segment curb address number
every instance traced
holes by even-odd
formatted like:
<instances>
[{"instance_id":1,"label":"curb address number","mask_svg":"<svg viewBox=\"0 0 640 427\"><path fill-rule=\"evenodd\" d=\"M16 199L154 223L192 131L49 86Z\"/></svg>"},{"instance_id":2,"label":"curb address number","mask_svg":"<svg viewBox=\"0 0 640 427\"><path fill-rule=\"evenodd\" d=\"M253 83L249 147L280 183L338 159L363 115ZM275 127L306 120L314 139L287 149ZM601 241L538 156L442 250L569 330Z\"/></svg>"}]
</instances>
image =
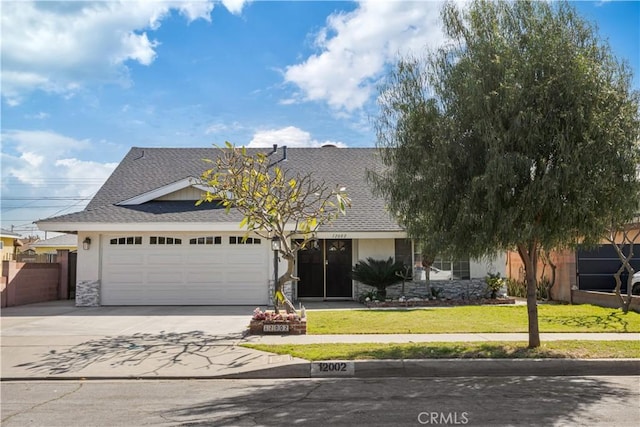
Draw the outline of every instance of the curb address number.
<instances>
[{"instance_id":1,"label":"curb address number","mask_svg":"<svg viewBox=\"0 0 640 427\"><path fill-rule=\"evenodd\" d=\"M324 361L320 362L312 362L311 367L311 376L350 376L354 375L355 371L355 365L353 361Z\"/></svg>"}]
</instances>

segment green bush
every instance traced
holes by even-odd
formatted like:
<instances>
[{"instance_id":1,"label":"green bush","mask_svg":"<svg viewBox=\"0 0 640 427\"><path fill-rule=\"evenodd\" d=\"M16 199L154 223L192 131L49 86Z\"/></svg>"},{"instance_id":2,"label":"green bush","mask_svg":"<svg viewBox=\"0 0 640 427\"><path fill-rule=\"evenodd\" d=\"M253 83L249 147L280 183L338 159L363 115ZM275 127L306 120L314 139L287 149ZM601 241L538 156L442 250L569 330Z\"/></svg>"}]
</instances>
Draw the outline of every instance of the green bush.
<instances>
[{"instance_id":1,"label":"green bush","mask_svg":"<svg viewBox=\"0 0 640 427\"><path fill-rule=\"evenodd\" d=\"M507 293L509 296L516 297L526 298L526 283L512 278L507 278Z\"/></svg>"},{"instance_id":2,"label":"green bush","mask_svg":"<svg viewBox=\"0 0 640 427\"><path fill-rule=\"evenodd\" d=\"M381 299L385 300L382 298L378 295L378 291L376 290L371 290L360 295L359 298L359 302L364 303L368 301L380 301Z\"/></svg>"},{"instance_id":3,"label":"green bush","mask_svg":"<svg viewBox=\"0 0 640 427\"><path fill-rule=\"evenodd\" d=\"M352 278L359 282L376 288L378 297L383 300L386 298L386 287L402 282L402 277L396 273L401 272L405 266L400 262L396 262L390 257L386 260L377 260L370 257L365 260L358 261L352 271Z\"/></svg>"},{"instance_id":4,"label":"green bush","mask_svg":"<svg viewBox=\"0 0 640 427\"><path fill-rule=\"evenodd\" d=\"M526 282L516 280L512 278L507 278L507 293L509 296L516 297L527 298L526 286ZM547 285L549 281L546 277L537 282L536 299L539 300L548 300Z\"/></svg>"},{"instance_id":5,"label":"green bush","mask_svg":"<svg viewBox=\"0 0 640 427\"><path fill-rule=\"evenodd\" d=\"M503 287L505 283L505 279L500 276L500 273L493 274L488 272L488 276L485 279L491 298L494 299L497 297L497 292Z\"/></svg>"}]
</instances>

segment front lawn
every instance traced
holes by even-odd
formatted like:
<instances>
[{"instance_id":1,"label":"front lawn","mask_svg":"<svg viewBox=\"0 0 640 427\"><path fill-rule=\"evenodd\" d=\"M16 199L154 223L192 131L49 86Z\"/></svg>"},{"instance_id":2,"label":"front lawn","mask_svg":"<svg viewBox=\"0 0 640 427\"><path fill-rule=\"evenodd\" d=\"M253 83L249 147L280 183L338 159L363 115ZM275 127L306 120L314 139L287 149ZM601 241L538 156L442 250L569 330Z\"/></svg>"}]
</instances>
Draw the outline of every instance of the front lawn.
<instances>
[{"instance_id":1,"label":"front lawn","mask_svg":"<svg viewBox=\"0 0 640 427\"><path fill-rule=\"evenodd\" d=\"M640 341L575 341L555 341L543 342L540 348L528 349L526 342L493 342L447 343L441 342L421 343L385 344L370 343L287 345L242 344L246 347L277 354L287 354L310 361L325 360L356 360L391 359L496 358L577 358L588 359L611 358L640 358Z\"/></svg>"},{"instance_id":2,"label":"front lawn","mask_svg":"<svg viewBox=\"0 0 640 427\"><path fill-rule=\"evenodd\" d=\"M307 310L307 334L404 334L437 333L511 333L528 331L527 311L526 306L468 306L445 308L407 309L376 309L321 311ZM538 310L540 332L640 332L640 313L632 312L625 314L620 310L586 305L540 304Z\"/></svg>"}]
</instances>

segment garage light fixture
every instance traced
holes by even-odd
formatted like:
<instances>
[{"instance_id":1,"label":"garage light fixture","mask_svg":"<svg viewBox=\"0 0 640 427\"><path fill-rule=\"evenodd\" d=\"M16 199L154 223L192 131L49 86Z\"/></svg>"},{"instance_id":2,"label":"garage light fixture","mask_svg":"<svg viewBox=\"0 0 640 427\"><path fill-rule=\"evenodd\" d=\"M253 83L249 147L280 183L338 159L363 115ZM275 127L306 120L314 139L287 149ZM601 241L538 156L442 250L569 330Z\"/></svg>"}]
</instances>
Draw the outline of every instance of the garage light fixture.
<instances>
[{"instance_id":1,"label":"garage light fixture","mask_svg":"<svg viewBox=\"0 0 640 427\"><path fill-rule=\"evenodd\" d=\"M280 251L282 247L281 244L280 238L278 236L274 236L271 241L271 249L274 251Z\"/></svg>"},{"instance_id":2,"label":"garage light fixture","mask_svg":"<svg viewBox=\"0 0 640 427\"><path fill-rule=\"evenodd\" d=\"M83 243L83 249L85 250L89 250L91 243L91 239L88 237L87 237L83 240L82 245Z\"/></svg>"}]
</instances>

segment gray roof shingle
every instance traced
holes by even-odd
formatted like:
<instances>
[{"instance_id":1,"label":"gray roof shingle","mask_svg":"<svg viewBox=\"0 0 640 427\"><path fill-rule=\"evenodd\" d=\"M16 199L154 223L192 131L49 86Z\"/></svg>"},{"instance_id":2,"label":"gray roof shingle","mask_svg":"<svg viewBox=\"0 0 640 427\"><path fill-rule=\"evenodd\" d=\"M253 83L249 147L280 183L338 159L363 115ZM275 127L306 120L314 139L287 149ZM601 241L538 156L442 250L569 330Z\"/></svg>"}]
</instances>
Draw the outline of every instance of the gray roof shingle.
<instances>
[{"instance_id":1,"label":"gray roof shingle","mask_svg":"<svg viewBox=\"0 0 640 427\"><path fill-rule=\"evenodd\" d=\"M83 211L42 220L37 223L126 223L149 222L240 222L240 213L232 211L228 214L214 203L204 203L197 208L192 201L153 201L134 206L117 206L118 203L170 184L192 177L198 177L209 165L202 160L215 158L220 151L216 148L143 148L133 147ZM331 187L337 185L345 187L348 195L352 200L352 208L348 210L346 216L342 216L329 225L322 227L320 231L351 232L368 232L399 231L403 230L386 210L383 200L373 195L366 181L366 170L379 170L382 165L375 148L343 148L326 147L322 148L287 148L287 162L279 162L280 166L292 173L311 173L315 180L324 182ZM258 149L248 149L249 153L263 152L268 154L270 148ZM284 151L280 147L277 153L273 155L274 159L281 159Z\"/></svg>"}]
</instances>

